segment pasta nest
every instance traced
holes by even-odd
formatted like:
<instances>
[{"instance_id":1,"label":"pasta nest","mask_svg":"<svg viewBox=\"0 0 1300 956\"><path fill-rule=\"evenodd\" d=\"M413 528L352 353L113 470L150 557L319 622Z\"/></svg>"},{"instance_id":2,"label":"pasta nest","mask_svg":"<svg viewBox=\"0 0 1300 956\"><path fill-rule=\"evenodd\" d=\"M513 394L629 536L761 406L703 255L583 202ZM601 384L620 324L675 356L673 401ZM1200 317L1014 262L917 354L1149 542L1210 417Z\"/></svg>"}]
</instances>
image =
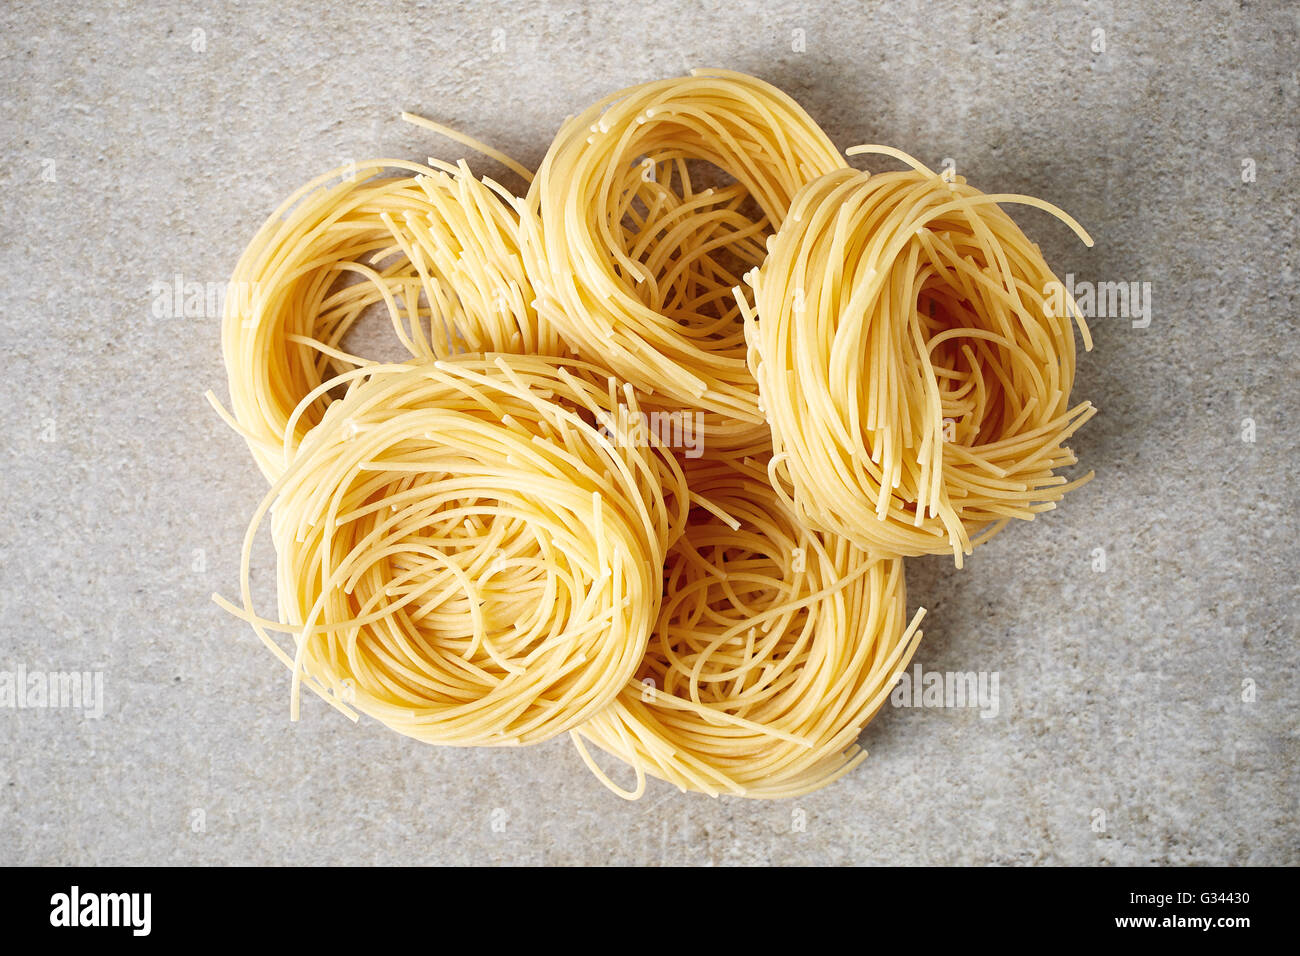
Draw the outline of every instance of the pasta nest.
<instances>
[{"instance_id":1,"label":"pasta nest","mask_svg":"<svg viewBox=\"0 0 1300 956\"><path fill-rule=\"evenodd\" d=\"M273 481L285 468L285 450L320 419L331 397L323 393L296 418L293 435L285 427L303 397L334 376L374 361L345 351L345 336L372 307L387 315L397 340L415 359L443 358L457 353L497 351L562 355L558 339L540 323L519 249L519 217L510 195L490 180L477 180L464 164L426 166L399 160L375 160L325 173L293 194L266 221L238 261L225 300L222 337L235 427L244 435L264 476Z\"/></svg>"},{"instance_id":2,"label":"pasta nest","mask_svg":"<svg viewBox=\"0 0 1300 956\"><path fill-rule=\"evenodd\" d=\"M581 363L500 354L358 370L322 387L346 388L299 445L254 518L244 549L244 615L294 674L294 712L303 682L336 705L369 714L398 732L427 742L462 745L527 744L561 733L595 714L619 692L638 668L660 603L659 570L668 545L683 531L688 505L684 478L671 453L618 433L620 403L636 404L632 390L597 385L602 373ZM267 622L253 612L248 567L253 535L268 510L278 561L280 620ZM287 653L268 634L275 629L291 632L296 646Z\"/></svg>"},{"instance_id":3,"label":"pasta nest","mask_svg":"<svg viewBox=\"0 0 1300 956\"><path fill-rule=\"evenodd\" d=\"M611 705L571 734L588 766L611 788L632 800L641 795L647 773L688 790L756 797L792 796L822 787L866 758L855 739L886 698L919 642L920 612L908 626L902 559L874 557L843 539L807 531L771 489L761 464L720 460L688 467L689 486L700 499L682 536L670 548L664 566L663 602L640 669ZM584 739L631 765L638 779L634 790L621 792L591 758Z\"/></svg>"},{"instance_id":4,"label":"pasta nest","mask_svg":"<svg viewBox=\"0 0 1300 956\"><path fill-rule=\"evenodd\" d=\"M526 261L538 294L538 310L576 354L602 364L646 393L648 406L701 411L708 447L740 453L762 453L771 445L746 363L743 327L730 289L766 255L765 241L783 221L794 194L809 180L844 165L843 157L809 115L789 95L756 78L724 71L696 71L692 75L638 85L605 98L563 124L539 167L527 197L532 214L524 219Z\"/></svg>"},{"instance_id":5,"label":"pasta nest","mask_svg":"<svg viewBox=\"0 0 1300 956\"><path fill-rule=\"evenodd\" d=\"M1064 212L1031 197L984 194L958 177L939 176L894 149L862 147L904 158L913 169L874 175L849 168L829 173L802 188L764 263L748 275L754 306L737 290L745 318L750 360L773 438L772 482L809 526L845 536L862 547L898 555L953 553L956 563L1013 519L1032 519L1092 475L1071 482L1054 471L1077 460L1064 442L1096 412L1089 402L1069 405L1075 369L1074 320L1091 348L1087 326L1034 245L997 203L1024 202L1050 210L1091 240Z\"/></svg>"}]
</instances>

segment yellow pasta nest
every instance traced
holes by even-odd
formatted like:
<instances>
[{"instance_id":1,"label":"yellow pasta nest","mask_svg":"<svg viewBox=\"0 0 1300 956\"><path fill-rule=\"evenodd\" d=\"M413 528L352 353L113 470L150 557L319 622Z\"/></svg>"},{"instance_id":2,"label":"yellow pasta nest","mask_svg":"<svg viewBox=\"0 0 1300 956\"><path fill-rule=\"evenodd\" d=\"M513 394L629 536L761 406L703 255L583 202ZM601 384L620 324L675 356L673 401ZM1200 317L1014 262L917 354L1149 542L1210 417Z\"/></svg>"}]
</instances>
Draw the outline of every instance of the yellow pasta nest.
<instances>
[{"instance_id":1,"label":"yellow pasta nest","mask_svg":"<svg viewBox=\"0 0 1300 956\"><path fill-rule=\"evenodd\" d=\"M636 788L622 794L633 799L643 792L646 773L690 790L756 797L792 796L819 788L852 768L866 756L854 743L860 730L882 704L915 648L920 615L908 626L902 560L876 557L839 538L807 531L773 491L761 464L715 461L688 469L689 485L709 506L696 506L684 535L670 548L664 567L663 605L638 673L612 705L572 733L590 768L617 791L583 746L583 738L632 765L638 779Z\"/></svg>"},{"instance_id":2,"label":"yellow pasta nest","mask_svg":"<svg viewBox=\"0 0 1300 956\"><path fill-rule=\"evenodd\" d=\"M722 71L697 71L689 76L642 84L607 97L563 124L538 170L527 197L535 217L525 218L525 255L539 295L539 310L578 355L600 364L647 393L647 402L659 408L700 410L710 448L753 452L767 447L769 439L746 362L743 330L730 289L765 255L764 241L781 222L796 191L814 177L844 165L843 157L809 115L785 93L753 77ZM731 182L700 187L701 165Z\"/></svg>"},{"instance_id":3,"label":"yellow pasta nest","mask_svg":"<svg viewBox=\"0 0 1300 956\"><path fill-rule=\"evenodd\" d=\"M272 481L285 467L285 442L302 437L320 418L331 397L322 393L297 419L295 434L286 434L286 423L303 397L336 374L367 364L370 360L344 352L344 337L370 306L383 308L399 341L415 358L438 358L469 350L561 354L557 340L539 322L533 307L534 295L519 255L519 218L505 193L489 181L476 180L463 165L433 168L394 159L352 164L318 178L292 195L265 223L241 257L230 283L223 321L223 341L234 419L264 474Z\"/></svg>"},{"instance_id":4,"label":"yellow pasta nest","mask_svg":"<svg viewBox=\"0 0 1300 956\"><path fill-rule=\"evenodd\" d=\"M432 743L492 745L531 743L565 731L605 707L638 668L660 600L659 573L666 547L684 525L688 492L673 456L653 446L621 439L612 410L629 397L578 378L598 371L539 357L494 355L407 366L382 366L347 374L349 390L303 439L255 517L245 547L244 615L293 672L295 691L301 680L338 705L365 712L401 733ZM254 531L269 509L278 559L280 621L264 622L254 612L247 565ZM270 638L272 628L291 632L296 642L291 656Z\"/></svg>"},{"instance_id":5,"label":"yellow pasta nest","mask_svg":"<svg viewBox=\"0 0 1300 956\"><path fill-rule=\"evenodd\" d=\"M828 173L801 190L763 265L748 276L755 300L751 310L739 291L752 349L750 360L773 436L772 484L788 491L802 521L884 554L911 555L951 552L957 562L1014 518L1031 519L1092 475L1071 483L1053 471L1077 460L1064 443L1095 411L1089 403L1069 404L1076 362L1071 309L1089 347L1088 331L1073 302L1054 309L1056 280L1038 250L997 203L1024 202L1050 210L1087 237L1068 215L1030 197L984 194L958 177L942 178L894 149L863 147L907 160L912 170L874 175L849 169Z\"/></svg>"}]
</instances>

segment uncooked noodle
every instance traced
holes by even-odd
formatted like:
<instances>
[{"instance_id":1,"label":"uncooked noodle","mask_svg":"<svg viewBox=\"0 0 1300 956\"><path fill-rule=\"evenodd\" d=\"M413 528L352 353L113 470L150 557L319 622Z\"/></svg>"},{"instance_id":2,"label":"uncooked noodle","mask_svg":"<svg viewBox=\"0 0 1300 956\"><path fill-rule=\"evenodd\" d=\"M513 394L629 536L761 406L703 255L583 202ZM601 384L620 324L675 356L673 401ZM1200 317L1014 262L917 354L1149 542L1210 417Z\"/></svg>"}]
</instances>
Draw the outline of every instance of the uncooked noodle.
<instances>
[{"instance_id":1,"label":"uncooked noodle","mask_svg":"<svg viewBox=\"0 0 1300 956\"><path fill-rule=\"evenodd\" d=\"M1054 207L1030 197L983 194L959 177L943 178L898 151L881 147L859 147L905 159L913 169L874 175L849 169L832 172L803 187L761 267L749 273L753 308L738 289L752 351L750 360L773 436L772 484L789 493L802 521L883 553L906 555L951 552L956 562L1014 518L1031 519L1092 475L1071 482L1054 471L1076 460L1064 443L1095 411L1089 403L1069 404L1075 370L1074 319L1091 348L1087 327L1072 300L1054 311L1053 290L1059 286L1041 254L997 203L1022 202L1049 210L1091 243L1079 225Z\"/></svg>"}]
</instances>

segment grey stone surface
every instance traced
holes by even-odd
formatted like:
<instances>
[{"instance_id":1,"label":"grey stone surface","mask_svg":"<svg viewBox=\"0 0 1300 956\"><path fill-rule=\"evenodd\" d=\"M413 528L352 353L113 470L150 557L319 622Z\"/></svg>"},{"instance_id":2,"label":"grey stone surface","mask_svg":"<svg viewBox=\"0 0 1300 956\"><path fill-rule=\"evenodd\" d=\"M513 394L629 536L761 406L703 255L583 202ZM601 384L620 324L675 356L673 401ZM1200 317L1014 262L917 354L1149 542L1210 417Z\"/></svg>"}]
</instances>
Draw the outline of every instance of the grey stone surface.
<instances>
[{"instance_id":1,"label":"grey stone surface","mask_svg":"<svg viewBox=\"0 0 1300 956\"><path fill-rule=\"evenodd\" d=\"M0 510L0 671L102 671L105 714L95 721L73 710L0 708L0 863L1251 863L1297 863L1297 346L1296 331L1297 11L1291 3L819 4L740 2L709 10L679 1L625 5L387 5L352 1L315 4L6 4L0 12L0 142L4 447ZM208 595L235 592L240 538L264 485L243 447L202 400L207 387L225 395L217 318L154 319L153 282L224 282L244 243L282 197L313 175L354 157L460 157L454 145L399 122L401 108L436 116L535 165L562 118L610 90L707 64L751 71L798 97L840 145L883 141L939 166L948 157L980 188L1042 195L1074 213L1097 237L1090 251L1045 214L1013 211L1059 271L1090 281L1150 281L1151 325L1100 318L1075 391L1102 408L1074 445L1098 478L1039 521L1008 530L957 572L942 558L909 562L910 600L931 610L918 660L926 669L999 673L1001 710L887 708L863 736L872 757L846 780L805 799L767 803L686 795L660 783L637 805L607 794L564 740L512 752L421 747L365 720L355 727L314 700L289 724L287 674ZM257 550L259 581L268 582L269 545Z\"/></svg>"}]
</instances>

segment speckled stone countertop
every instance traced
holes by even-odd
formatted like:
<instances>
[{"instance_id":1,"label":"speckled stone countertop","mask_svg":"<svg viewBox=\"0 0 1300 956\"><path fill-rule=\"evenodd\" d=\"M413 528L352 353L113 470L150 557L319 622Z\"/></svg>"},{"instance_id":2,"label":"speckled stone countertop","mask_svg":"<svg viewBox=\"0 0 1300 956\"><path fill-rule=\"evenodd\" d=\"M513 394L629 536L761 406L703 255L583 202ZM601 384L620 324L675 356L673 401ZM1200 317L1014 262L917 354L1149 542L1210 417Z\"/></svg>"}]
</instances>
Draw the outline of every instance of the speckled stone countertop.
<instances>
[{"instance_id":1,"label":"speckled stone countertop","mask_svg":"<svg viewBox=\"0 0 1300 956\"><path fill-rule=\"evenodd\" d=\"M0 706L0 863L1300 863L1297 833L1297 357L1297 6L1285 3L881 4L732 3L713 10L673 0L651 4L410 6L395 16L375 2L254 3L210 13L182 4L7 3L0 12L0 138L3 142L3 480L0 484L0 672L90 672L102 684L102 716L74 708ZM434 116L535 165L562 119L609 91L697 66L737 68L771 80L799 99L841 147L869 141L897 145L937 167L949 159L979 188L1039 195L1074 213L1098 241L1090 250L1045 213L1011 210L1059 273L1080 282L1140 283L1145 310L1094 320L1095 352L1081 358L1076 393L1102 409L1072 445L1097 478L1040 520L1008 529L957 571L942 557L908 562L910 603L930 609L917 661L926 670L997 674L998 709L887 707L863 735L870 759L842 782L802 799L766 803L686 794L657 782L639 804L608 794L564 739L512 752L422 747L366 719L354 726L314 699L289 723L287 673L209 595L236 593L240 540L265 485L243 446L203 401L208 387L225 397L218 315L159 318L152 304L158 283L223 284L243 246L281 198L315 175L354 158L461 156L455 145L398 120L402 108ZM265 540L256 553L264 581L271 555Z\"/></svg>"}]
</instances>

